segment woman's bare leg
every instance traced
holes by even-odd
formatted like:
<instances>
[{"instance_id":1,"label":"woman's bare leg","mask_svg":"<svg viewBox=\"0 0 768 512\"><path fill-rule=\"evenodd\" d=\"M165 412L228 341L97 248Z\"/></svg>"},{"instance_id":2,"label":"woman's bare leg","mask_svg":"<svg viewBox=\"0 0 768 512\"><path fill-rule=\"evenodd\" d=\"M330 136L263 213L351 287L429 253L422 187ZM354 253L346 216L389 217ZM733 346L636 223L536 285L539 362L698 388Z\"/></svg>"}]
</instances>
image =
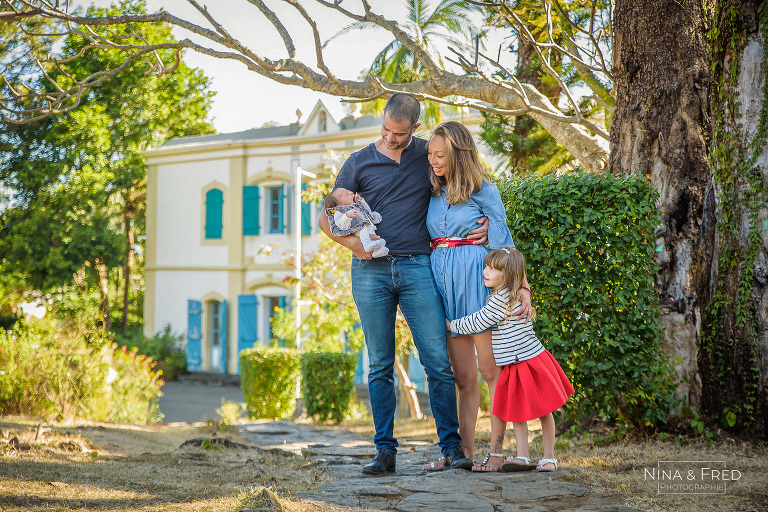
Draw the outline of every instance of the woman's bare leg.
<instances>
[{"instance_id":1,"label":"woman's bare leg","mask_svg":"<svg viewBox=\"0 0 768 512\"><path fill-rule=\"evenodd\" d=\"M466 456L474 460L474 439L479 403L479 393L477 371L477 365L475 357L475 345L472 338L466 334L452 338L449 333L447 343L448 351L458 389L458 405L459 433L462 440L460 445L463 449Z\"/></svg>"},{"instance_id":2,"label":"woman's bare leg","mask_svg":"<svg viewBox=\"0 0 768 512\"><path fill-rule=\"evenodd\" d=\"M473 341L477 352L478 367L483 378L488 385L490 396L491 413L493 408L496 386L502 369L496 363L493 355L491 339L491 332L487 332L472 336Z\"/></svg>"}]
</instances>

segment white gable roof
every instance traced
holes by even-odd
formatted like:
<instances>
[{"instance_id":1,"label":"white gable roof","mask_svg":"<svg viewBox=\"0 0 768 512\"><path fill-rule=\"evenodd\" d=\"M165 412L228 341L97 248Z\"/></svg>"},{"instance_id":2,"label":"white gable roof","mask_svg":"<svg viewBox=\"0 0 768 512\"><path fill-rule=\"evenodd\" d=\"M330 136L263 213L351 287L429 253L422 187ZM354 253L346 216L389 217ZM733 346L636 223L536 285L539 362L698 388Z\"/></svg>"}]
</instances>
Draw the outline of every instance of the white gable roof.
<instances>
[{"instance_id":1,"label":"white gable roof","mask_svg":"<svg viewBox=\"0 0 768 512\"><path fill-rule=\"evenodd\" d=\"M298 135L303 136L317 135L323 133L334 133L340 131L341 128L328 111L327 107L323 104L322 100L318 100L312 111L307 118L306 122L300 127Z\"/></svg>"}]
</instances>

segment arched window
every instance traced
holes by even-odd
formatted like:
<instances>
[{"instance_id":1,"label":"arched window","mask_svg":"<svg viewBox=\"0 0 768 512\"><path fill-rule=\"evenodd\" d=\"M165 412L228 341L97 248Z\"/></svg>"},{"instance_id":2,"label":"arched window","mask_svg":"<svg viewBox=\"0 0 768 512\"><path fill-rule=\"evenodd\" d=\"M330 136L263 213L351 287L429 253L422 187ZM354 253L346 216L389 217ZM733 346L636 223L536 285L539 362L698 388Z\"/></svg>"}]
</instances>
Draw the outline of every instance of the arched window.
<instances>
[{"instance_id":1,"label":"arched window","mask_svg":"<svg viewBox=\"0 0 768 512\"><path fill-rule=\"evenodd\" d=\"M222 239L223 217L223 193L221 190L214 188L205 193L205 239Z\"/></svg>"},{"instance_id":2,"label":"arched window","mask_svg":"<svg viewBox=\"0 0 768 512\"><path fill-rule=\"evenodd\" d=\"M327 115L325 111L321 111L319 114L318 119L318 131L321 132L325 132L327 129Z\"/></svg>"}]
</instances>

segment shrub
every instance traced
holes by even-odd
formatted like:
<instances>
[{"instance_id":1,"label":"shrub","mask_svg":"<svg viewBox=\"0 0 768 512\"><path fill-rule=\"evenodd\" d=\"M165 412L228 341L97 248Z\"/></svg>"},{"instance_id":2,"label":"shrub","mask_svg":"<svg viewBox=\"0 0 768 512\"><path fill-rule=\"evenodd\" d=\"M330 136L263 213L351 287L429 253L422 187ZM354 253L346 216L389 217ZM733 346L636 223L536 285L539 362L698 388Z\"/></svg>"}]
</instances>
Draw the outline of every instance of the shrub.
<instances>
[{"instance_id":1,"label":"shrub","mask_svg":"<svg viewBox=\"0 0 768 512\"><path fill-rule=\"evenodd\" d=\"M310 352L302 355L301 362L302 389L307 415L321 421L325 421L329 419L339 422L343 420L349 411L354 393L354 380L357 363L357 359L353 354L334 352Z\"/></svg>"},{"instance_id":2,"label":"shrub","mask_svg":"<svg viewBox=\"0 0 768 512\"><path fill-rule=\"evenodd\" d=\"M288 417L295 408L295 395L300 369L300 353L294 349L282 348L273 349L260 347L240 351L241 384L249 417L275 419Z\"/></svg>"},{"instance_id":3,"label":"shrub","mask_svg":"<svg viewBox=\"0 0 768 512\"><path fill-rule=\"evenodd\" d=\"M181 345L184 336L173 333L170 325L166 325L163 329L150 338L145 337L140 329L133 329L123 332L113 332L114 340L120 346L126 345L132 351L151 357L158 362L157 370L161 369L164 377L169 380L175 379L177 375L186 373L186 354Z\"/></svg>"},{"instance_id":4,"label":"shrub","mask_svg":"<svg viewBox=\"0 0 768 512\"><path fill-rule=\"evenodd\" d=\"M535 327L537 334L561 364L577 390L563 411L573 420L598 416L604 419L623 419L640 426L663 423L678 403L672 398L676 384L670 361L661 348L659 312L653 277L656 271L654 256L654 229L658 221L655 203L658 193L644 177L637 175L616 177L606 174L574 174L560 177L532 175L501 180L499 186L507 212L507 219L517 246L526 255L528 275L533 291L533 302L538 311Z\"/></svg>"},{"instance_id":5,"label":"shrub","mask_svg":"<svg viewBox=\"0 0 768 512\"><path fill-rule=\"evenodd\" d=\"M161 416L156 401L163 382L153 370L154 360L120 348L103 335L92 333L88 336L62 332L53 324L43 320L14 331L0 330L0 414L15 414L38 415L57 421L70 421L77 419L147 423L160 420Z\"/></svg>"}]
</instances>

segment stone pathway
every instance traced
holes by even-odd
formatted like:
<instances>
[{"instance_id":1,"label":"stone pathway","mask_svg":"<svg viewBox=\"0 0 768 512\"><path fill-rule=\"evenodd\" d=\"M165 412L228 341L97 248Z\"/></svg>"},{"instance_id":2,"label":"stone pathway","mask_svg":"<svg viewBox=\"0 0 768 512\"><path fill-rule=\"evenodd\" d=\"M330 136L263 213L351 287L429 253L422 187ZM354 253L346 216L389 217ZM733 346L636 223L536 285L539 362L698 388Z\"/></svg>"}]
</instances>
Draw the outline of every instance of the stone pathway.
<instances>
[{"instance_id":1,"label":"stone pathway","mask_svg":"<svg viewBox=\"0 0 768 512\"><path fill-rule=\"evenodd\" d=\"M388 511L411 512L433 511L458 512L515 512L519 511L544 512L643 512L622 506L620 497L602 496L594 492L586 485L562 480L570 472L565 467L554 473L525 472L509 473L474 473L463 470L452 470L439 472L426 472L421 469L422 464L441 459L439 448L435 445L416 441L400 440L396 473L379 477L362 475L361 468L376 452L373 443L346 429L327 430L285 421L276 421L244 425L244 435L261 448L288 450L317 463L336 479L332 482L322 485L316 493L298 492L295 497L326 507L336 507L353 511Z\"/></svg>"}]
</instances>

